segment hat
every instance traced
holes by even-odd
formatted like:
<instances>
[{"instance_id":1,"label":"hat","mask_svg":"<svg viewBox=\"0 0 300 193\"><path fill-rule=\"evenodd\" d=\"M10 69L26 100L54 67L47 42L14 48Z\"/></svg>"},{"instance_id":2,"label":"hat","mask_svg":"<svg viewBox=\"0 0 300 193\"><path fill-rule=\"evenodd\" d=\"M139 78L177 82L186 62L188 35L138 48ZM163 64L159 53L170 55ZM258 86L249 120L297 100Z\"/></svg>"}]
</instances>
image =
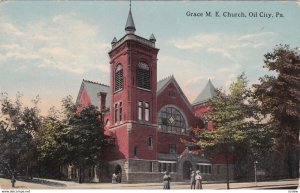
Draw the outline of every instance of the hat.
<instances>
[{"instance_id":1,"label":"hat","mask_svg":"<svg viewBox=\"0 0 300 193\"><path fill-rule=\"evenodd\" d=\"M192 173L195 173L195 171L192 171Z\"/></svg>"},{"instance_id":2,"label":"hat","mask_svg":"<svg viewBox=\"0 0 300 193\"><path fill-rule=\"evenodd\" d=\"M198 174L201 172L198 170L195 172Z\"/></svg>"}]
</instances>

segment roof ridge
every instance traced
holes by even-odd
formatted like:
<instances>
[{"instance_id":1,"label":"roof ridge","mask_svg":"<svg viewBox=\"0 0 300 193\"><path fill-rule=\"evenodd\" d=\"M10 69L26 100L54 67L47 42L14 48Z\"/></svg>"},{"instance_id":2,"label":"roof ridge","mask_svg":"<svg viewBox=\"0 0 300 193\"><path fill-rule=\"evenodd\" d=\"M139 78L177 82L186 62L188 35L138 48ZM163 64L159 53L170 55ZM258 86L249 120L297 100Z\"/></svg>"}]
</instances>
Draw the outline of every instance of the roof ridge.
<instances>
[{"instance_id":1,"label":"roof ridge","mask_svg":"<svg viewBox=\"0 0 300 193\"><path fill-rule=\"evenodd\" d=\"M108 87L110 86L104 84L93 81L88 80L84 79L83 80L83 81L88 82L94 84L96 84Z\"/></svg>"},{"instance_id":2,"label":"roof ridge","mask_svg":"<svg viewBox=\"0 0 300 193\"><path fill-rule=\"evenodd\" d=\"M173 74L166 77L163 78L156 83L161 82L167 79L174 77L173 75Z\"/></svg>"}]
</instances>

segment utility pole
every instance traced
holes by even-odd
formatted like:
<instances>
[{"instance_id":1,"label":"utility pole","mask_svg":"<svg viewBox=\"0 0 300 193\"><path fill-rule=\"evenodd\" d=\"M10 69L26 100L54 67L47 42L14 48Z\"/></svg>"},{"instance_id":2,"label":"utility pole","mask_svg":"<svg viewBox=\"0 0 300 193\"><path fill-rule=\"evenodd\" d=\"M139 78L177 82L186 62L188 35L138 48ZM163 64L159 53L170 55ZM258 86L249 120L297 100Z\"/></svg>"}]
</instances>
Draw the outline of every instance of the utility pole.
<instances>
[{"instance_id":1,"label":"utility pole","mask_svg":"<svg viewBox=\"0 0 300 193\"><path fill-rule=\"evenodd\" d=\"M257 186L257 167L258 161L254 161L254 167L255 181L255 186Z\"/></svg>"}]
</instances>

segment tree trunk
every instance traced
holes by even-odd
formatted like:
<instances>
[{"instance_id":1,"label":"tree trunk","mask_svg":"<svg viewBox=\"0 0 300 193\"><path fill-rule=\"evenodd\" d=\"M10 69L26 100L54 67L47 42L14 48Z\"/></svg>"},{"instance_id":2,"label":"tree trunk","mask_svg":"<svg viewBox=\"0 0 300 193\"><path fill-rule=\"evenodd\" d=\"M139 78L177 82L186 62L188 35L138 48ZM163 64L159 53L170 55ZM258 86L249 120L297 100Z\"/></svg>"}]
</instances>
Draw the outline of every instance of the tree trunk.
<instances>
[{"instance_id":1,"label":"tree trunk","mask_svg":"<svg viewBox=\"0 0 300 193\"><path fill-rule=\"evenodd\" d=\"M78 183L82 183L82 169L80 165L79 168L79 178L78 176L79 180L78 178Z\"/></svg>"},{"instance_id":2,"label":"tree trunk","mask_svg":"<svg viewBox=\"0 0 300 193\"><path fill-rule=\"evenodd\" d=\"M30 166L26 165L26 179L29 179L29 167Z\"/></svg>"},{"instance_id":3,"label":"tree trunk","mask_svg":"<svg viewBox=\"0 0 300 193\"><path fill-rule=\"evenodd\" d=\"M227 189L230 189L229 184L229 165L228 154L228 150L226 153L226 171L227 185Z\"/></svg>"}]
</instances>

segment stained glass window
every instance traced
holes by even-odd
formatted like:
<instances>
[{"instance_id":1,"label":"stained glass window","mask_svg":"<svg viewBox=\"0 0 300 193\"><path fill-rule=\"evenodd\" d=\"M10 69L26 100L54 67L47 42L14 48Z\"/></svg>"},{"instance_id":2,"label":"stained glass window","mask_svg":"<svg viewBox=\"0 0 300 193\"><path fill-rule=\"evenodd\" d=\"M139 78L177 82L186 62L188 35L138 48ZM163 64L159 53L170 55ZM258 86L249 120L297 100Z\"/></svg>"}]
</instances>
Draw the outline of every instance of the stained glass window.
<instances>
[{"instance_id":1,"label":"stained glass window","mask_svg":"<svg viewBox=\"0 0 300 193\"><path fill-rule=\"evenodd\" d=\"M137 86L141 88L148 89L150 90L150 70L149 66L145 63L140 62L137 67Z\"/></svg>"},{"instance_id":2,"label":"stained glass window","mask_svg":"<svg viewBox=\"0 0 300 193\"><path fill-rule=\"evenodd\" d=\"M186 121L182 114L181 113L178 109L171 106L167 106L163 108L162 108L159 113L158 116L158 122L159 130L163 132L167 132L181 134L188 134L187 132L187 128Z\"/></svg>"}]
</instances>

